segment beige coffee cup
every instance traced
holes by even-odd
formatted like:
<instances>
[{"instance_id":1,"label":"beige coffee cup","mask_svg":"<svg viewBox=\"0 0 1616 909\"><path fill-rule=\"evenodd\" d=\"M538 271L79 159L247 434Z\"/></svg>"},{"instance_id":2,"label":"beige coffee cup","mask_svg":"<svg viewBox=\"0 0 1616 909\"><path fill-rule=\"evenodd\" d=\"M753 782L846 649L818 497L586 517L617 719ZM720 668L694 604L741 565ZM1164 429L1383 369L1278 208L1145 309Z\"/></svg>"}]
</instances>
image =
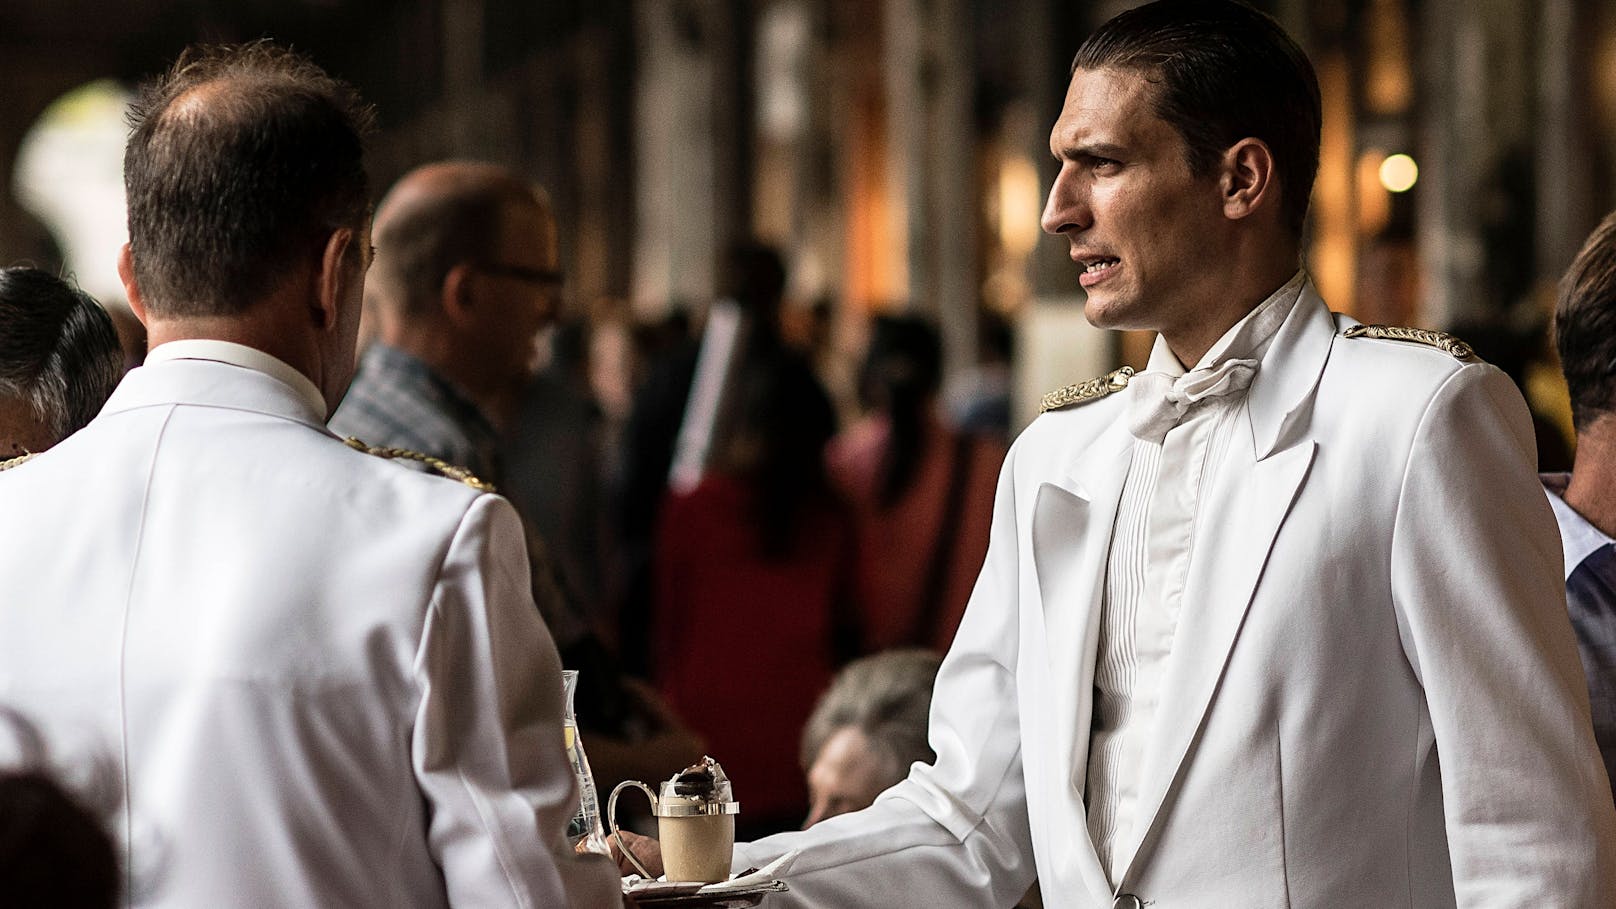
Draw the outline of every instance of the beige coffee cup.
<instances>
[{"instance_id":1,"label":"beige coffee cup","mask_svg":"<svg viewBox=\"0 0 1616 909\"><path fill-rule=\"evenodd\" d=\"M703 762L686 769L661 785L659 795L643 782L632 780L619 783L610 795L607 813L613 837L622 851L646 878L653 877L623 844L617 819L616 807L619 796L627 787L638 788L647 796L658 824L658 836L667 881L712 883L729 879L734 845L734 817L741 807L734 800L729 780L715 760L707 756Z\"/></svg>"}]
</instances>

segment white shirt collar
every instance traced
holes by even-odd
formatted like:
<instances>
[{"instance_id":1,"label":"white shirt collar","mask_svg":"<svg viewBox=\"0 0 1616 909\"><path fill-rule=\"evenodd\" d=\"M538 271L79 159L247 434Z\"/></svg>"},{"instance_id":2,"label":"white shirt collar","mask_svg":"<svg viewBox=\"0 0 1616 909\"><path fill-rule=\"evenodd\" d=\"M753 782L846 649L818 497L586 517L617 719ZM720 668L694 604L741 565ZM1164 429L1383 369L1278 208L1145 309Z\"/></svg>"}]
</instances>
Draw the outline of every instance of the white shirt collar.
<instances>
[{"instance_id":1,"label":"white shirt collar","mask_svg":"<svg viewBox=\"0 0 1616 909\"><path fill-rule=\"evenodd\" d=\"M1595 550L1614 541L1611 537L1602 532L1563 500L1563 496L1569 481L1569 474L1559 473L1540 475L1545 488L1560 531L1564 553L1564 566L1566 579Z\"/></svg>"},{"instance_id":2,"label":"white shirt collar","mask_svg":"<svg viewBox=\"0 0 1616 909\"><path fill-rule=\"evenodd\" d=\"M328 409L323 395L313 381L285 362L256 348L217 339L183 339L164 343L149 351L144 362L148 365L180 359L210 360L261 372L291 387L306 402L322 421L328 417Z\"/></svg>"},{"instance_id":3,"label":"white shirt collar","mask_svg":"<svg viewBox=\"0 0 1616 909\"><path fill-rule=\"evenodd\" d=\"M1294 307L1306 280L1305 270L1299 269L1289 280L1260 303L1226 332L1203 356L1194 368L1213 366L1227 359L1242 358L1261 360L1271 341ZM1173 376L1183 375L1187 371L1167 346L1165 341L1158 335L1147 366L1147 371L1166 373Z\"/></svg>"}]
</instances>

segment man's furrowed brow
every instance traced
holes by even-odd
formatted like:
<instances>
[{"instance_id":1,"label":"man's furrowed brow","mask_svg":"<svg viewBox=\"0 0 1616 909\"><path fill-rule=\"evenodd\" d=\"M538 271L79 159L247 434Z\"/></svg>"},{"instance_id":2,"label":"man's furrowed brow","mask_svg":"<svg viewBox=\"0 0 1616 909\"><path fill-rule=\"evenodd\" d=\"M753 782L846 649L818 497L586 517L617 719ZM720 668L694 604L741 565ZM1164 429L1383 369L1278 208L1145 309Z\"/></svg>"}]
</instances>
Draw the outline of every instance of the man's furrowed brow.
<instances>
[{"instance_id":1,"label":"man's furrowed brow","mask_svg":"<svg viewBox=\"0 0 1616 909\"><path fill-rule=\"evenodd\" d=\"M1083 142L1081 143L1063 144L1054 149L1053 153L1057 160L1126 159L1128 150L1120 144L1105 142Z\"/></svg>"}]
</instances>

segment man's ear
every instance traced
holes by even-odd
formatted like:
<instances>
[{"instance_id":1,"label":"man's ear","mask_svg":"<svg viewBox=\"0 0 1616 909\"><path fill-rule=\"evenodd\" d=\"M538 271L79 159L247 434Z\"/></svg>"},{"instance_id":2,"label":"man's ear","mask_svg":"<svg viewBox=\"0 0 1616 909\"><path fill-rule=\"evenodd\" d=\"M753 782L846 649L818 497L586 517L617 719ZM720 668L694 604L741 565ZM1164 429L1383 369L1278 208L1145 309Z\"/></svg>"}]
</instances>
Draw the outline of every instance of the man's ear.
<instances>
[{"instance_id":1,"label":"man's ear","mask_svg":"<svg viewBox=\"0 0 1616 909\"><path fill-rule=\"evenodd\" d=\"M446 273L440 291L440 308L451 324L462 325L473 317L475 272L471 265L461 263L454 266Z\"/></svg>"},{"instance_id":2,"label":"man's ear","mask_svg":"<svg viewBox=\"0 0 1616 909\"><path fill-rule=\"evenodd\" d=\"M1224 154L1220 183L1224 215L1232 220L1242 219L1264 207L1277 205L1280 186L1272 152L1262 140L1248 137L1232 145Z\"/></svg>"},{"instance_id":3,"label":"man's ear","mask_svg":"<svg viewBox=\"0 0 1616 909\"><path fill-rule=\"evenodd\" d=\"M129 307L140 323L148 328L146 304L136 281L130 243L124 243L120 249L117 262L117 271L124 288Z\"/></svg>"},{"instance_id":4,"label":"man's ear","mask_svg":"<svg viewBox=\"0 0 1616 909\"><path fill-rule=\"evenodd\" d=\"M311 316L319 329L330 331L339 324L340 308L351 296L352 281L363 280L363 263L353 261L352 257L360 255L352 228L338 228L329 236L323 249L315 305L311 309Z\"/></svg>"}]
</instances>

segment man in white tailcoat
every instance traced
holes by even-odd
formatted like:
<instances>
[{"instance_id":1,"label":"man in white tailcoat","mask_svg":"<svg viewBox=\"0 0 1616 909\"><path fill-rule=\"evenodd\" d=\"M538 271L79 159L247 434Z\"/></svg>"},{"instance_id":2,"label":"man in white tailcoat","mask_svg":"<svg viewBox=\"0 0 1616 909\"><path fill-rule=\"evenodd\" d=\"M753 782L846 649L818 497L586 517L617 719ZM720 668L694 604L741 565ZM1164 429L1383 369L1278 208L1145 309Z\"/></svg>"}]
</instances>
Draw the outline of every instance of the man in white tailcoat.
<instances>
[{"instance_id":1,"label":"man in white tailcoat","mask_svg":"<svg viewBox=\"0 0 1616 909\"><path fill-rule=\"evenodd\" d=\"M1236 3L1167 1L1122 13L1081 48L1050 148L1060 164L1042 223L1069 240L1095 325L1160 332L1148 368L1062 389L1015 445L1002 471L989 552L962 626L938 676L929 731L937 756L865 810L737 849L737 868L801 848L780 906L1011 906L1036 875L1047 907L1310 909L1616 905L1616 824L1564 606L1557 530L1537 483L1528 410L1504 375L1443 334L1369 327L1330 312L1298 266L1302 225L1317 159L1321 103L1306 57L1272 20Z\"/></svg>"},{"instance_id":2,"label":"man in white tailcoat","mask_svg":"<svg viewBox=\"0 0 1616 909\"><path fill-rule=\"evenodd\" d=\"M362 138L371 115L347 87L288 52L263 44L188 55L138 101L126 161L131 237L118 262L132 306L148 328L153 349L89 426L52 450L0 472L0 699L45 724L58 754L101 755L115 766L123 803L113 831L121 843L128 905L273 907L620 906L618 877L608 861L575 858L565 836L578 794L563 748L559 660L531 601L520 524L506 501L459 482L415 472L344 445L323 424L350 381L369 240Z\"/></svg>"}]
</instances>

